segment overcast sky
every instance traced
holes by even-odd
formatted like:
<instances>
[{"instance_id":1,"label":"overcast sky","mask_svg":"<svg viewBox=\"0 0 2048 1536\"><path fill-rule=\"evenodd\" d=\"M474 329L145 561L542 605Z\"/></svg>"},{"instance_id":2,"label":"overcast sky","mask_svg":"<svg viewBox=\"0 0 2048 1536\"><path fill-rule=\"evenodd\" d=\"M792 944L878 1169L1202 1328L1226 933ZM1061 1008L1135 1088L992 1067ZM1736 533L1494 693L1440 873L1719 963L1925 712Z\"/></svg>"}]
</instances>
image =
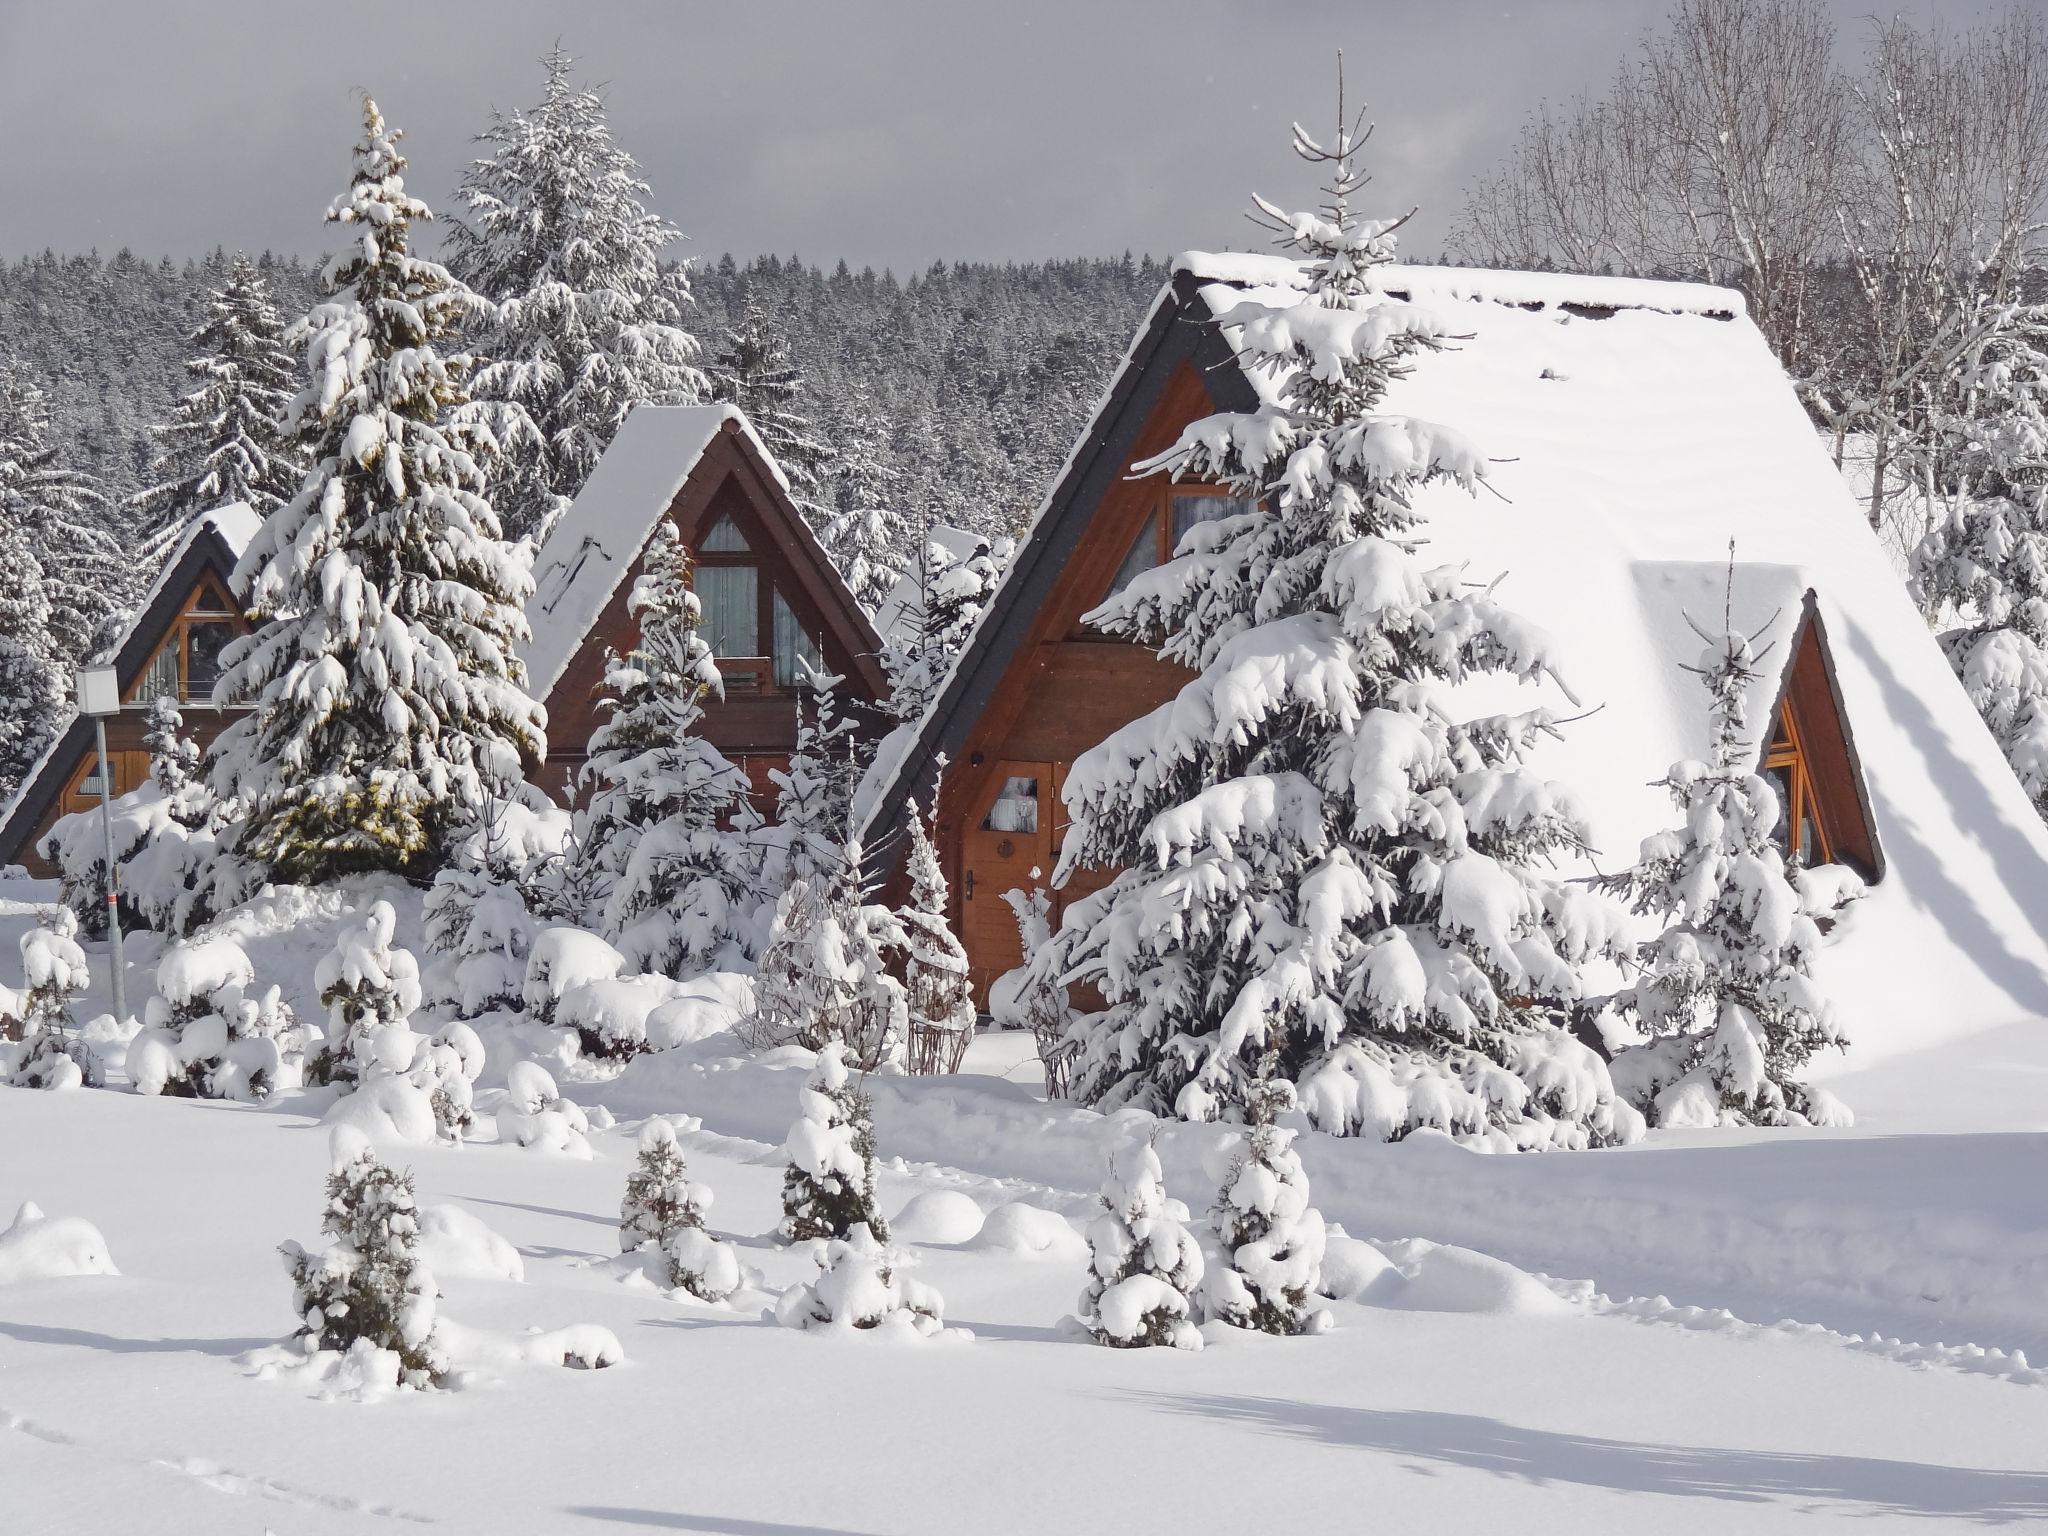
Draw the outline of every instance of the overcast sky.
<instances>
[{"instance_id":1,"label":"overcast sky","mask_svg":"<svg viewBox=\"0 0 2048 1536\"><path fill-rule=\"evenodd\" d=\"M320 252L328 243L319 215L346 178L362 89L406 132L414 193L443 206L491 106L522 106L538 96L538 56L559 36L591 81L607 83L613 127L699 255L769 251L913 270L935 259L1004 259L1244 245L1258 238L1240 216L1253 189L1289 202L1308 192L1308 176L1286 151L1290 119L1330 120L1335 49L1344 47L1351 88L1375 118L1375 211L1420 206L1409 249L1436 252L1472 174L1495 162L1535 103L1596 86L1670 0L1291 0L897 0L893 2L460 0L232 3L228 0L0 0L0 102L11 150L0 162L0 256L52 248L188 255L216 246ZM1851 40L1860 37L1873 0L1830 0ZM1898 8L1922 16L1964 5L1922 0Z\"/></svg>"}]
</instances>

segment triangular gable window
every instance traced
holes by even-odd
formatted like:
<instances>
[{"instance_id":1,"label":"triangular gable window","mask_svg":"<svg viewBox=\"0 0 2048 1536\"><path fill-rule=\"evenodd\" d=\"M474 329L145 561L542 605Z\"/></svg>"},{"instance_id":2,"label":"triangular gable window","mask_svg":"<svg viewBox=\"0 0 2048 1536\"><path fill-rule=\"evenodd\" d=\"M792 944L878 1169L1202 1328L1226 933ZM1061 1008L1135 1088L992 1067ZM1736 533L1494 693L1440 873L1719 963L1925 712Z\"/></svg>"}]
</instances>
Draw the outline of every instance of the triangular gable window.
<instances>
[{"instance_id":1,"label":"triangular gable window","mask_svg":"<svg viewBox=\"0 0 2048 1536\"><path fill-rule=\"evenodd\" d=\"M731 517L727 515L720 518L701 541L700 550L705 553L745 553L750 551L750 546Z\"/></svg>"},{"instance_id":2,"label":"triangular gable window","mask_svg":"<svg viewBox=\"0 0 2048 1536\"><path fill-rule=\"evenodd\" d=\"M1809 602L1795 638L1772 717L1772 730L1762 766L1781 797L1778 843L1794 866L1845 863L1869 881L1881 877L1883 865L1848 722L1842 709L1821 619Z\"/></svg>"},{"instance_id":3,"label":"triangular gable window","mask_svg":"<svg viewBox=\"0 0 2048 1536\"><path fill-rule=\"evenodd\" d=\"M1159 518L1156 512L1140 530L1112 580L1107 596L1114 596L1122 591L1139 575L1154 568L1161 563L1159 548L1160 541Z\"/></svg>"}]
</instances>

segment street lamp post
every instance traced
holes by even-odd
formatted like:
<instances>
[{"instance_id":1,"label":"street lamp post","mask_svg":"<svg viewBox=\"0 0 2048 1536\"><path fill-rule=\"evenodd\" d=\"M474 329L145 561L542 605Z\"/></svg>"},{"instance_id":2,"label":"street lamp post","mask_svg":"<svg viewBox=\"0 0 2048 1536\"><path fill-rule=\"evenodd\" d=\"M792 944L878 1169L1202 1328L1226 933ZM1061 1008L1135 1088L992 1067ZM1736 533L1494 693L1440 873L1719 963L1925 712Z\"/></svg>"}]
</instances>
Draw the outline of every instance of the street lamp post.
<instances>
[{"instance_id":1,"label":"street lamp post","mask_svg":"<svg viewBox=\"0 0 2048 1536\"><path fill-rule=\"evenodd\" d=\"M102 808L102 827L106 874L106 897L114 1018L126 1021L121 926L119 912L119 871L115 858L111 822L112 787L105 726L106 718L119 712L121 705L117 672L111 665L80 668L76 674L76 695L80 711L94 719Z\"/></svg>"}]
</instances>

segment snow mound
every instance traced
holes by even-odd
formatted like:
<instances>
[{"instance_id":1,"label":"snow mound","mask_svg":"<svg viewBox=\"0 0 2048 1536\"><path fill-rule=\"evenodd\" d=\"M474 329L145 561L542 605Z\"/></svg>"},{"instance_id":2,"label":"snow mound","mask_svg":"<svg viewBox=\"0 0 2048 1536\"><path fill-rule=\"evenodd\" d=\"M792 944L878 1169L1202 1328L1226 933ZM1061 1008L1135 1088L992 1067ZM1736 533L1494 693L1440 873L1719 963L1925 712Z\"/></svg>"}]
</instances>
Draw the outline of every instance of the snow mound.
<instances>
[{"instance_id":1,"label":"snow mound","mask_svg":"<svg viewBox=\"0 0 2048 1536\"><path fill-rule=\"evenodd\" d=\"M1082 1258L1087 1252L1087 1242L1065 1217L1054 1211L1024 1202L1009 1202L990 1211L969 1246L980 1250L1065 1260Z\"/></svg>"},{"instance_id":2,"label":"snow mound","mask_svg":"<svg viewBox=\"0 0 2048 1536\"><path fill-rule=\"evenodd\" d=\"M473 1214L450 1203L423 1207L419 1214L419 1257L437 1278L455 1277L523 1282L525 1276L522 1256L510 1243Z\"/></svg>"},{"instance_id":3,"label":"snow mound","mask_svg":"<svg viewBox=\"0 0 2048 1536\"><path fill-rule=\"evenodd\" d=\"M964 1193L948 1190L922 1192L910 1199L890 1222L891 1235L901 1241L922 1244L958 1244L972 1242L983 1229L984 1217L980 1206Z\"/></svg>"},{"instance_id":4,"label":"snow mound","mask_svg":"<svg viewBox=\"0 0 2048 1536\"><path fill-rule=\"evenodd\" d=\"M1510 1264L1470 1249L1412 1239L1390 1245L1389 1256L1403 1283L1375 1287L1374 1301L1380 1305L1407 1310L1527 1317L1569 1314L1574 1308L1541 1281Z\"/></svg>"},{"instance_id":5,"label":"snow mound","mask_svg":"<svg viewBox=\"0 0 2048 1536\"><path fill-rule=\"evenodd\" d=\"M646 1016L646 1039L650 1049L663 1050L694 1043L732 1029L738 1020L754 1012L754 978L734 972L710 972L679 984L675 995L652 1009Z\"/></svg>"},{"instance_id":6,"label":"snow mound","mask_svg":"<svg viewBox=\"0 0 2048 1536\"><path fill-rule=\"evenodd\" d=\"M1391 1285L1405 1285L1391 1261L1377 1248L1363 1240L1352 1237L1336 1224L1326 1228L1324 1252L1320 1272L1319 1295L1338 1300L1360 1299L1392 1277Z\"/></svg>"},{"instance_id":7,"label":"snow mound","mask_svg":"<svg viewBox=\"0 0 2048 1536\"><path fill-rule=\"evenodd\" d=\"M374 1143L424 1146L433 1144L437 1136L437 1120L429 1094L402 1076L370 1079L357 1091L337 1099L323 1117L322 1124L334 1129L353 1128Z\"/></svg>"},{"instance_id":8,"label":"snow mound","mask_svg":"<svg viewBox=\"0 0 2048 1536\"><path fill-rule=\"evenodd\" d=\"M79 1217L49 1218L32 1202L23 1202L10 1226L0 1234L0 1284L29 1280L118 1274L104 1237L93 1224Z\"/></svg>"},{"instance_id":9,"label":"snow mound","mask_svg":"<svg viewBox=\"0 0 2048 1536\"><path fill-rule=\"evenodd\" d=\"M449 1353L458 1370L476 1370L531 1365L564 1366L583 1369L603 1369L623 1362L627 1356L611 1329L597 1324L576 1324L552 1330L513 1334L471 1327L444 1318L439 1321Z\"/></svg>"}]
</instances>

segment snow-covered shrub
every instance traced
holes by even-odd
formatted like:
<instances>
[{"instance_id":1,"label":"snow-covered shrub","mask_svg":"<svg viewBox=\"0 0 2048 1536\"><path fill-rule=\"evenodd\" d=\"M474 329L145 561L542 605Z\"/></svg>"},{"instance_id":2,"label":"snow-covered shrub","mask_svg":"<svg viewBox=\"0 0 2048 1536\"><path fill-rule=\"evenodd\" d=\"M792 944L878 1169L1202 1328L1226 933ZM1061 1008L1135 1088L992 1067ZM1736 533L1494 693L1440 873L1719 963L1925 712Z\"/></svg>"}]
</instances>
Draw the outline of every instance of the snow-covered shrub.
<instances>
[{"instance_id":1,"label":"snow-covered shrub","mask_svg":"<svg viewBox=\"0 0 2048 1536\"><path fill-rule=\"evenodd\" d=\"M896 915L906 952L904 982L908 1012L909 1070L924 1074L958 1072L977 1022L966 953L947 919L948 888L936 849L914 801L909 808L911 899Z\"/></svg>"},{"instance_id":2,"label":"snow-covered shrub","mask_svg":"<svg viewBox=\"0 0 2048 1536\"><path fill-rule=\"evenodd\" d=\"M1223 1261L1206 1273L1205 1296L1208 1315L1234 1326L1278 1334L1317 1333L1329 1327L1330 1313L1314 1306L1325 1239L1322 1215L1311 1206L1308 1177L1291 1145L1296 1132L1276 1125L1276 1118L1293 1104L1290 1084L1269 1080L1254 1087L1249 1107L1250 1129L1231 1161L1209 1216Z\"/></svg>"},{"instance_id":3,"label":"snow-covered shrub","mask_svg":"<svg viewBox=\"0 0 2048 1536\"><path fill-rule=\"evenodd\" d=\"M1755 748L1746 724L1746 701L1760 674L1751 641L1734 632L1707 636L1707 649L1695 671L1708 690L1710 759L1673 764L1664 779L1685 824L1645 839L1636 866L1610 878L1639 910L1665 919L1666 930L1640 948L1641 979L1613 999L1618 1012L1644 1025L1652 1041L1617 1055L1613 1074L1656 1125L1712 1125L1728 1119L1769 1124L1832 1122L1845 1113L1834 1099L1816 1100L1794 1076L1818 1049L1846 1043L1830 1003L1811 976L1811 964L1824 939L1818 918L1830 917L1860 890L1860 882L1831 879L1803 888L1792 879L1773 836L1780 809L1775 787L1754 769Z\"/></svg>"},{"instance_id":4,"label":"snow-covered shrub","mask_svg":"<svg viewBox=\"0 0 2048 1536\"><path fill-rule=\"evenodd\" d=\"M800 1094L800 1113L785 1141L786 1158L781 1235L789 1241L845 1237L857 1226L866 1225L878 1240L887 1242L888 1230L876 1204L873 1131L869 1098L850 1078L840 1045L833 1043L823 1046Z\"/></svg>"},{"instance_id":5,"label":"snow-covered shrub","mask_svg":"<svg viewBox=\"0 0 2048 1536\"><path fill-rule=\"evenodd\" d=\"M71 1004L91 982L86 958L77 941L78 922L67 906L39 910L37 925L24 933L20 941L24 980L22 990L10 999L22 1043L12 1054L11 1084L20 1087L55 1089L101 1085L105 1076L99 1057L75 1032Z\"/></svg>"},{"instance_id":6,"label":"snow-covered shrub","mask_svg":"<svg viewBox=\"0 0 2048 1536\"><path fill-rule=\"evenodd\" d=\"M922 1337L931 1337L943 1329L943 1299L935 1289L899 1272L900 1260L863 1224L858 1224L844 1238L826 1241L817 1257L820 1273L812 1282L791 1287L777 1300L776 1315L784 1326L806 1331L829 1329L852 1330L888 1329Z\"/></svg>"},{"instance_id":7,"label":"snow-covered shrub","mask_svg":"<svg viewBox=\"0 0 2048 1536\"><path fill-rule=\"evenodd\" d=\"M657 1247L663 1259L665 1283L709 1302L724 1301L738 1288L741 1276L737 1257L732 1248L709 1235L702 1216L713 1200L709 1189L690 1180L672 1125L662 1119L651 1120L641 1136L636 1168L629 1178L621 1210L621 1250L628 1253L645 1246Z\"/></svg>"},{"instance_id":8,"label":"snow-covered shrub","mask_svg":"<svg viewBox=\"0 0 2048 1536\"><path fill-rule=\"evenodd\" d=\"M300 1325L294 1336L307 1356L326 1351L347 1354L360 1344L396 1355L400 1382L421 1390L442 1385L450 1368L446 1351L436 1333L436 1286L417 1255L419 1230L412 1178L381 1163L368 1140L351 1128L340 1128L332 1136L332 1163L321 1230L335 1242L315 1255L291 1240L282 1246Z\"/></svg>"},{"instance_id":9,"label":"snow-covered shrub","mask_svg":"<svg viewBox=\"0 0 2048 1536\"><path fill-rule=\"evenodd\" d=\"M671 1043L665 1032L656 1029L654 1017L659 1010L684 996L684 984L659 974L639 974L608 978L593 978L569 987L554 1004L554 1024L576 1031L582 1055L593 1058L622 1059Z\"/></svg>"},{"instance_id":10,"label":"snow-covered shrub","mask_svg":"<svg viewBox=\"0 0 2048 1536\"><path fill-rule=\"evenodd\" d=\"M756 1013L741 1025L742 1042L758 1049L793 1043L815 1050L836 1041L862 1071L874 1070L900 1054L908 1020L906 987L889 970L885 952L907 948L908 939L894 912L863 900L860 845L851 842L842 846L829 872L794 884L783 894L756 979Z\"/></svg>"},{"instance_id":11,"label":"snow-covered shrub","mask_svg":"<svg viewBox=\"0 0 2048 1536\"><path fill-rule=\"evenodd\" d=\"M1170 1346L1191 1350L1201 1349L1203 1340L1191 1317L1191 1302L1203 1280L1204 1262L1199 1245L1187 1229L1187 1207L1166 1197L1160 1161L1149 1140L1132 1140L1115 1149L1100 1197L1102 1212L1091 1221L1086 1234L1091 1256L1089 1280L1079 1303L1079 1321L1096 1341L1114 1347Z\"/></svg>"},{"instance_id":12,"label":"snow-covered shrub","mask_svg":"<svg viewBox=\"0 0 2048 1536\"><path fill-rule=\"evenodd\" d=\"M1427 559L1423 490L1442 483L1476 491L1488 468L1484 450L1450 427L1382 412L1386 391L1422 357L1454 342L1455 325L1380 290L1369 271L1395 258L1395 223L1358 219L1349 204L1365 180L1351 135L1326 148L1298 133L1296 149L1332 177L1329 206L1295 214L1259 206L1302 270L1302 290L1248 294L1216 319L1245 373L1261 380L1260 405L1198 419L1141 471L1229 489L1179 541L1173 560L1137 576L1084 617L1089 626L1142 645L1197 674L1174 698L1077 758L1062 790L1070 823L1054 885L1084 870L1119 871L1104 889L1067 905L1058 935L1033 959L1042 984L1076 983L1101 999L1075 1022L1074 1095L1091 1105L1201 1118L1241 1116L1259 1059L1274 1044L1290 1080L1346 1045L1387 1063L1420 1053L1452 1069L1516 1075L1521 1041L1559 1033L1551 1008L1581 993L1581 965L1619 943L1620 916L1609 899L1551 875L1549 866L1587 851L1585 824L1568 792L1531 772L1530 754L1561 722L1531 695L1558 667L1551 642L1460 567ZM1589 1122L1550 1115L1531 1094L1485 1093L1486 1119L1514 1144L1584 1145L1605 1139ZM1527 711L1474 717L1468 702L1480 680Z\"/></svg>"},{"instance_id":13,"label":"snow-covered shrub","mask_svg":"<svg viewBox=\"0 0 2048 1536\"><path fill-rule=\"evenodd\" d=\"M1071 1034L1075 1014L1066 985L1051 968L1036 959L1051 941L1050 894L1036 883L1028 890L1013 889L1003 894L1004 901L1011 906L1017 922L1022 960L1018 967L997 978L990 988L989 1003L992 1022L999 1028L1029 1030L1033 1036L1048 1099L1066 1098L1072 1061L1078 1047Z\"/></svg>"},{"instance_id":14,"label":"snow-covered shrub","mask_svg":"<svg viewBox=\"0 0 2048 1536\"><path fill-rule=\"evenodd\" d=\"M499 1010L517 1010L523 999L523 985L532 946L541 925L535 917L534 891L541 870L560 854L569 827L567 815L531 786L518 785L509 796L491 801L453 848L448 866L438 873L423 903L425 940L431 957L423 984L429 999L471 1019Z\"/></svg>"},{"instance_id":15,"label":"snow-covered shrub","mask_svg":"<svg viewBox=\"0 0 2048 1536\"><path fill-rule=\"evenodd\" d=\"M127 1072L138 1093L261 1101L285 1083L305 1051L305 1033L277 986L256 989L254 970L245 952L232 938L218 937L172 944L158 961L156 993L145 1006L145 1028L128 1047Z\"/></svg>"},{"instance_id":16,"label":"snow-covered shrub","mask_svg":"<svg viewBox=\"0 0 2048 1536\"><path fill-rule=\"evenodd\" d=\"M50 1218L32 1201L23 1201L10 1226L0 1232L0 1284L30 1280L118 1274L105 1239L95 1225L79 1217Z\"/></svg>"},{"instance_id":17,"label":"snow-covered shrub","mask_svg":"<svg viewBox=\"0 0 2048 1536\"><path fill-rule=\"evenodd\" d=\"M625 957L598 935L579 928L558 925L542 930L532 943L522 983L522 998L529 1017L539 1024L556 1025L558 1004L567 992L589 981L617 979L626 968Z\"/></svg>"},{"instance_id":18,"label":"snow-covered shrub","mask_svg":"<svg viewBox=\"0 0 2048 1536\"><path fill-rule=\"evenodd\" d=\"M397 917L389 901L378 900L356 923L342 927L332 950L318 964L314 982L328 1015L324 1044L307 1065L309 1082L351 1084L361 1079L377 1056L375 1040L390 1025L406 1026L423 999L416 959L408 949L393 946Z\"/></svg>"},{"instance_id":19,"label":"snow-covered shrub","mask_svg":"<svg viewBox=\"0 0 2048 1536\"><path fill-rule=\"evenodd\" d=\"M562 1098L553 1077L535 1061L521 1061L509 1069L504 1096L495 1114L499 1141L546 1152L555 1152L586 1159L593 1155L586 1138L591 1125L581 1106Z\"/></svg>"}]
</instances>

